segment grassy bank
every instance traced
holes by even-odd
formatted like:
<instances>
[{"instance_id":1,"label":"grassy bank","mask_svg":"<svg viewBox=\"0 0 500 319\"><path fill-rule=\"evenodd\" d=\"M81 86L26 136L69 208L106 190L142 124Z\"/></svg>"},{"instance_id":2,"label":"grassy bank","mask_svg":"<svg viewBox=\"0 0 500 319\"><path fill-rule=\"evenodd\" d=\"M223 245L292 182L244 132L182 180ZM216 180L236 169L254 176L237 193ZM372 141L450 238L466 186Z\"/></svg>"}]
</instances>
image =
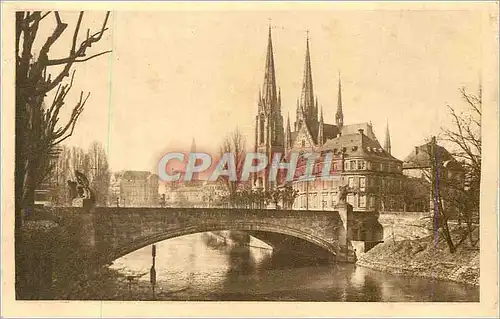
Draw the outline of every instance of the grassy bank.
<instances>
[{"instance_id":1,"label":"grassy bank","mask_svg":"<svg viewBox=\"0 0 500 319\"><path fill-rule=\"evenodd\" d=\"M456 230L451 233L455 243L458 243L456 252L451 255L444 239L440 238L436 246L432 235L421 239L397 241L389 240L376 246L365 254L359 256L356 265L376 270L401 275L413 276L458 282L478 286L479 284L479 262L480 254L478 241L474 246L470 243L468 238L464 238L464 234L462 230ZM473 233L473 238L479 239L479 230L475 229Z\"/></svg>"}]
</instances>

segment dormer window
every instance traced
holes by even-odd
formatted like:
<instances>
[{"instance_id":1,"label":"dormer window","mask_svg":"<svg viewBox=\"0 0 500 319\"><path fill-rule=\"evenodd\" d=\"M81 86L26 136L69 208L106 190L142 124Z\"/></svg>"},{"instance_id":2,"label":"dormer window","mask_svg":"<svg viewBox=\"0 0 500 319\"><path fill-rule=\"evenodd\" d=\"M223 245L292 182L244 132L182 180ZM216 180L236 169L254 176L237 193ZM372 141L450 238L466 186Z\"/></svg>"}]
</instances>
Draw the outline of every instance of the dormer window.
<instances>
[{"instance_id":1,"label":"dormer window","mask_svg":"<svg viewBox=\"0 0 500 319\"><path fill-rule=\"evenodd\" d=\"M352 149L352 151L357 151L358 147L359 146L353 146Z\"/></svg>"}]
</instances>

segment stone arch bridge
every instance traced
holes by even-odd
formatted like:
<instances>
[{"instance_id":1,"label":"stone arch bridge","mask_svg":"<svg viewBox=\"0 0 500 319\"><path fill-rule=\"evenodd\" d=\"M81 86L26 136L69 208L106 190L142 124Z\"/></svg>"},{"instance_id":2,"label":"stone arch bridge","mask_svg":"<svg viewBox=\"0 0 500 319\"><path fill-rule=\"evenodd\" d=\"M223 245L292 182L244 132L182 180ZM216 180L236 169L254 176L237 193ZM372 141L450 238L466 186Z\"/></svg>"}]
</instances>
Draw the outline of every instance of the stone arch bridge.
<instances>
[{"instance_id":1,"label":"stone arch bridge","mask_svg":"<svg viewBox=\"0 0 500 319\"><path fill-rule=\"evenodd\" d=\"M353 245L358 249L368 248L383 240L382 226L378 222L378 213L353 212L350 205L345 205L334 211L308 211L265 209L217 208L154 208L132 207L98 207L90 209L76 208L68 208L54 209L62 225L72 224L80 229L79 233L86 245L92 247L103 263L107 263L136 250L163 240L189 234L211 231L226 230L245 231L276 248L283 246L303 250L303 253L328 255L338 261L351 262L355 260Z\"/></svg>"}]
</instances>

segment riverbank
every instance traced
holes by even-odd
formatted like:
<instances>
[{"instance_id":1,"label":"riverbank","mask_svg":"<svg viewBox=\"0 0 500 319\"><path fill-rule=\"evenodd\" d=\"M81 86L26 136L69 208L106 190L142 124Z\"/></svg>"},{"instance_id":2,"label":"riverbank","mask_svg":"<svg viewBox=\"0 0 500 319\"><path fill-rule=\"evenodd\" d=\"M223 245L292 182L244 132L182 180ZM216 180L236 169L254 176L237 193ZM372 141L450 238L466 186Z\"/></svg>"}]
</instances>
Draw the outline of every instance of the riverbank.
<instances>
[{"instance_id":1,"label":"riverbank","mask_svg":"<svg viewBox=\"0 0 500 319\"><path fill-rule=\"evenodd\" d=\"M397 241L387 240L383 243L379 244L366 253L359 256L356 265L388 273L399 275L417 277L430 278L441 280L451 281L464 284L479 286L480 269L479 267L480 251L479 249L480 245L479 240L474 246L470 243L468 237L461 241L464 233L460 230L454 230L452 234L454 242L458 243L456 252L451 255L444 239L439 238L439 242L435 246L433 235L418 239ZM479 239L479 230L477 227L473 232L473 238Z\"/></svg>"}]
</instances>

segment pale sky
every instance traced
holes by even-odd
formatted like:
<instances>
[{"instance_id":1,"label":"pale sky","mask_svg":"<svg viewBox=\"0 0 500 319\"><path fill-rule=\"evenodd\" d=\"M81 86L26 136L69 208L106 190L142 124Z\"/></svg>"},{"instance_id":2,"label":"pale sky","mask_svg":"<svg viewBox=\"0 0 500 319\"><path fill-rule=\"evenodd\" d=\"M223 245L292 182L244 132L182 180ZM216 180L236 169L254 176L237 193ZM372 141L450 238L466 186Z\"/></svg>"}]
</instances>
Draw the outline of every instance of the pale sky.
<instances>
[{"instance_id":1,"label":"pale sky","mask_svg":"<svg viewBox=\"0 0 500 319\"><path fill-rule=\"evenodd\" d=\"M478 11L337 11L331 10L294 12L290 11L245 11L113 12L109 23L110 31L102 41L93 47L91 52L112 49L112 54L78 65L73 94L66 99L70 107L80 90L91 91L91 96L68 144L86 147L94 140L101 141L108 150L112 170L130 169L155 171L159 159L165 152L189 147L194 137L199 151L217 148L224 136L237 125L247 137L248 146L252 146L258 94L263 82L269 18L271 20L277 81L282 93L282 108L285 121L289 111L293 125L297 98L300 94L304 62L306 33L309 29L314 90L323 109L326 123L334 123L337 98L338 72L342 72L344 124L372 121L377 138L383 144L386 121L390 126L393 155L402 160L413 148L451 123L446 104L462 106L458 89L464 86L476 92L481 74L482 18ZM84 23L99 24L105 13L94 12L84 18ZM50 52L63 55L69 42ZM62 13L69 23L77 16L73 13ZM72 23L66 36L70 42Z\"/></svg>"}]
</instances>

